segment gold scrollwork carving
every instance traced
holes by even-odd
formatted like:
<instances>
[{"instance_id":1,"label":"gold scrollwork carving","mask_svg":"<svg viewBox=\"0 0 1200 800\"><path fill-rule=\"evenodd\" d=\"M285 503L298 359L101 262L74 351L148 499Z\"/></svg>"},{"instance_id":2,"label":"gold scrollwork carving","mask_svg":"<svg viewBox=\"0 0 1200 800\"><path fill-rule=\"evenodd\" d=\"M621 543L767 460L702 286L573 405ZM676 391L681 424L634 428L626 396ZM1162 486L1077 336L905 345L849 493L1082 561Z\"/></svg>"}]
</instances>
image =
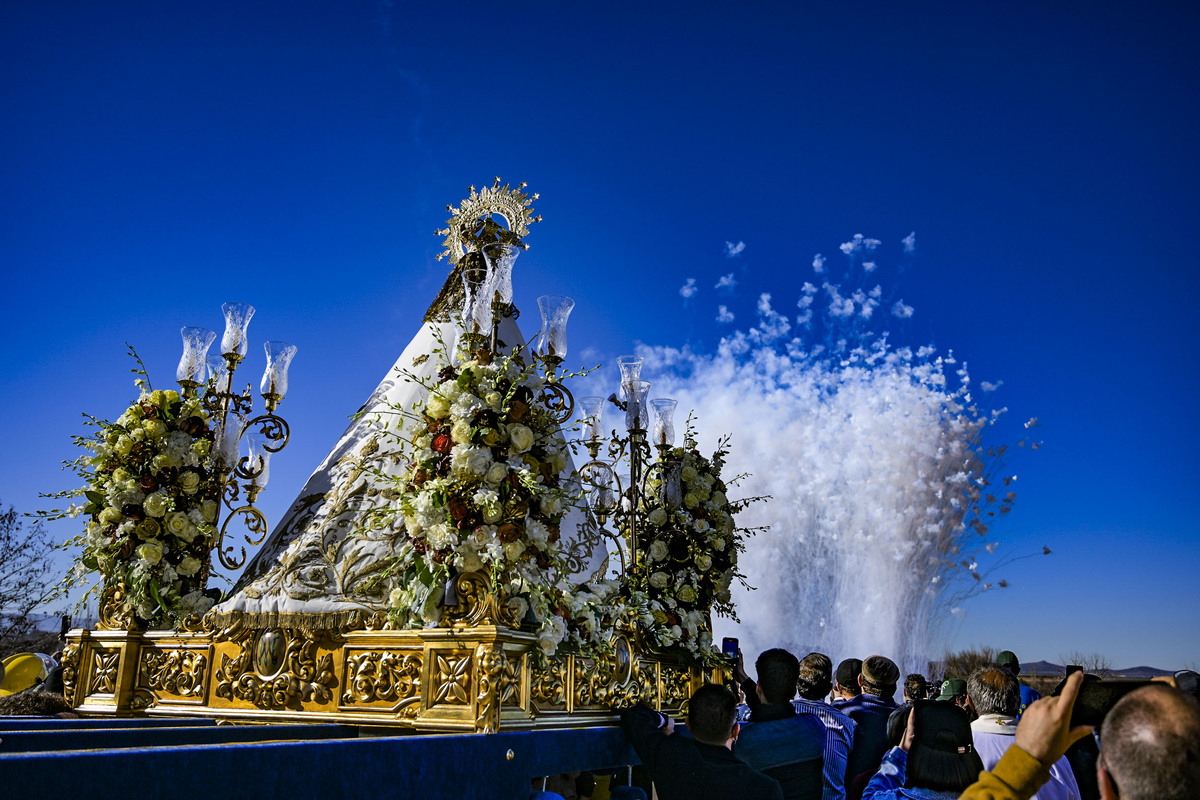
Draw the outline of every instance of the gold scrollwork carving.
<instances>
[{"instance_id":1,"label":"gold scrollwork carving","mask_svg":"<svg viewBox=\"0 0 1200 800\"><path fill-rule=\"evenodd\" d=\"M64 691L64 696L68 703L73 703L78 683L78 672L80 653L79 647L73 644L68 644L64 649L63 656L61 662L63 669L62 675Z\"/></svg>"},{"instance_id":2,"label":"gold scrollwork carving","mask_svg":"<svg viewBox=\"0 0 1200 800\"><path fill-rule=\"evenodd\" d=\"M178 649L169 651L143 650L139 672L139 686L159 692L163 692L183 697L203 697L209 661L206 654L194 650Z\"/></svg>"},{"instance_id":3,"label":"gold scrollwork carving","mask_svg":"<svg viewBox=\"0 0 1200 800\"><path fill-rule=\"evenodd\" d=\"M661 681L662 703L663 707L678 707L684 710L691 695L691 671L686 668L675 667L664 664L661 667Z\"/></svg>"},{"instance_id":4,"label":"gold scrollwork carving","mask_svg":"<svg viewBox=\"0 0 1200 800\"><path fill-rule=\"evenodd\" d=\"M370 651L352 654L347 658L345 672L347 684L342 696L343 704L366 703L378 701L398 702L397 710L401 717L415 718L419 706L422 664L422 655L418 652L403 653L388 651Z\"/></svg>"},{"instance_id":5,"label":"gold scrollwork carving","mask_svg":"<svg viewBox=\"0 0 1200 800\"><path fill-rule=\"evenodd\" d=\"M302 631L286 629L281 632L286 641L286 649L282 659L284 665L278 675L265 679L256 674L254 667L255 647L257 630L245 630L237 633L235 640L240 647L237 657L222 655L221 664L216 673L216 695L230 700L241 699L263 708L296 707L302 701L328 702L334 698L330 688L337 684L330 652L317 657L318 647L317 642Z\"/></svg>"},{"instance_id":6,"label":"gold scrollwork carving","mask_svg":"<svg viewBox=\"0 0 1200 800\"><path fill-rule=\"evenodd\" d=\"M96 650L93 655L89 694L96 693L114 694L116 690L118 669L120 658L120 651L109 652Z\"/></svg>"},{"instance_id":7,"label":"gold scrollwork carving","mask_svg":"<svg viewBox=\"0 0 1200 800\"><path fill-rule=\"evenodd\" d=\"M478 665L476 730L480 732L493 733L499 729L501 708L504 703L512 701L516 694L519 684L520 659L510 659L502 646L483 643L476 648L476 661Z\"/></svg>"},{"instance_id":8,"label":"gold scrollwork carving","mask_svg":"<svg viewBox=\"0 0 1200 800\"><path fill-rule=\"evenodd\" d=\"M472 677L472 656L470 652L457 653L434 654L433 685L436 687L431 705L441 704L464 705L471 703L469 690Z\"/></svg>"},{"instance_id":9,"label":"gold scrollwork carving","mask_svg":"<svg viewBox=\"0 0 1200 800\"><path fill-rule=\"evenodd\" d=\"M468 572L457 576L454 585L458 600L458 605L447 609L441 624L446 627L459 626L500 625L517 628L520 622L504 597L494 592L488 578L480 573Z\"/></svg>"},{"instance_id":10,"label":"gold scrollwork carving","mask_svg":"<svg viewBox=\"0 0 1200 800\"><path fill-rule=\"evenodd\" d=\"M535 702L549 706L565 706L567 697L567 681L568 669L567 660L549 662L534 672L531 688L531 697Z\"/></svg>"},{"instance_id":11,"label":"gold scrollwork carving","mask_svg":"<svg viewBox=\"0 0 1200 800\"><path fill-rule=\"evenodd\" d=\"M98 612L99 618L97 628L101 630L128 630L136 627L136 623L132 616L124 607L124 603L127 597L127 588L123 579L114 584L109 584L104 590L99 602Z\"/></svg>"}]
</instances>

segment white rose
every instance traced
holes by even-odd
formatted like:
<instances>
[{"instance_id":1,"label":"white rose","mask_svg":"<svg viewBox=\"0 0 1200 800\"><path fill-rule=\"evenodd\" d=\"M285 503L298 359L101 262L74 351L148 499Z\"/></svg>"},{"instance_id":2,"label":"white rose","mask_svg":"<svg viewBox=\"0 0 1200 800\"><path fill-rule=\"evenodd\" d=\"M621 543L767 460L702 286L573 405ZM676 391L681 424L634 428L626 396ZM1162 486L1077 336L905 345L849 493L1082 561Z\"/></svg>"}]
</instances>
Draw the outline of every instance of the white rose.
<instances>
[{"instance_id":1,"label":"white rose","mask_svg":"<svg viewBox=\"0 0 1200 800\"><path fill-rule=\"evenodd\" d=\"M165 520L165 526L168 532L179 538L184 538L190 523L189 519L185 513L176 511L168 513Z\"/></svg>"},{"instance_id":2,"label":"white rose","mask_svg":"<svg viewBox=\"0 0 1200 800\"><path fill-rule=\"evenodd\" d=\"M450 403L448 398L439 393L435 392L430 394L426 407L426 414L431 418L436 420L444 418L449 413Z\"/></svg>"},{"instance_id":3,"label":"white rose","mask_svg":"<svg viewBox=\"0 0 1200 800\"><path fill-rule=\"evenodd\" d=\"M214 523L216 520L218 508L217 502L213 500L206 500L201 503L200 510L205 522Z\"/></svg>"},{"instance_id":4,"label":"white rose","mask_svg":"<svg viewBox=\"0 0 1200 800\"><path fill-rule=\"evenodd\" d=\"M660 571L655 571L650 577L649 582L654 588L661 589L665 589L669 583L670 579L667 573Z\"/></svg>"},{"instance_id":5,"label":"white rose","mask_svg":"<svg viewBox=\"0 0 1200 800\"><path fill-rule=\"evenodd\" d=\"M703 572L708 571L712 565L712 558L706 554L702 554L695 556L694 563L697 568Z\"/></svg>"},{"instance_id":6,"label":"white rose","mask_svg":"<svg viewBox=\"0 0 1200 800\"><path fill-rule=\"evenodd\" d=\"M460 443L469 443L472 435L472 429L470 423L465 420L461 419L454 422L451 428L451 435L455 442Z\"/></svg>"},{"instance_id":7,"label":"white rose","mask_svg":"<svg viewBox=\"0 0 1200 800\"><path fill-rule=\"evenodd\" d=\"M163 549L161 545L157 540L152 539L145 542L137 548L136 552L139 558L152 565L156 564L162 559L163 553Z\"/></svg>"},{"instance_id":8,"label":"white rose","mask_svg":"<svg viewBox=\"0 0 1200 800\"><path fill-rule=\"evenodd\" d=\"M145 431L145 435L153 439L158 439L165 435L167 431L167 426L160 420L146 420L141 427Z\"/></svg>"},{"instance_id":9,"label":"white rose","mask_svg":"<svg viewBox=\"0 0 1200 800\"><path fill-rule=\"evenodd\" d=\"M693 526L696 531L700 533L708 532L710 525L704 518L694 520Z\"/></svg>"},{"instance_id":10,"label":"white rose","mask_svg":"<svg viewBox=\"0 0 1200 800\"><path fill-rule=\"evenodd\" d=\"M693 587L686 585L679 587L677 592L677 596L680 601L686 603L693 603L697 598L697 593Z\"/></svg>"},{"instance_id":11,"label":"white rose","mask_svg":"<svg viewBox=\"0 0 1200 800\"><path fill-rule=\"evenodd\" d=\"M196 590L184 596L181 600L181 605L184 611L198 615L202 615L208 611L214 605L214 601L200 590Z\"/></svg>"},{"instance_id":12,"label":"white rose","mask_svg":"<svg viewBox=\"0 0 1200 800\"><path fill-rule=\"evenodd\" d=\"M145 512L150 516L155 517L163 517L167 512L168 505L166 497L160 492L154 492L146 497L143 504Z\"/></svg>"},{"instance_id":13,"label":"white rose","mask_svg":"<svg viewBox=\"0 0 1200 800\"><path fill-rule=\"evenodd\" d=\"M654 509L648 516L648 521L652 526L659 527L663 526L667 520L667 516L666 511L660 507Z\"/></svg>"},{"instance_id":14,"label":"white rose","mask_svg":"<svg viewBox=\"0 0 1200 800\"><path fill-rule=\"evenodd\" d=\"M682 472L682 479L688 483L695 481L698 476L697 470L691 465L683 467Z\"/></svg>"},{"instance_id":15,"label":"white rose","mask_svg":"<svg viewBox=\"0 0 1200 800\"><path fill-rule=\"evenodd\" d=\"M699 500L695 494L688 492L684 498L684 506L690 509L694 508L699 504Z\"/></svg>"},{"instance_id":16,"label":"white rose","mask_svg":"<svg viewBox=\"0 0 1200 800\"><path fill-rule=\"evenodd\" d=\"M490 484L497 485L503 481L507 476L508 470L507 465L501 462L494 462L489 468L486 474L485 480Z\"/></svg>"},{"instance_id":17,"label":"white rose","mask_svg":"<svg viewBox=\"0 0 1200 800\"><path fill-rule=\"evenodd\" d=\"M520 540L503 544L503 550L505 558L511 562L517 561L524 551L525 546Z\"/></svg>"},{"instance_id":18,"label":"white rose","mask_svg":"<svg viewBox=\"0 0 1200 800\"><path fill-rule=\"evenodd\" d=\"M668 553L668 549L665 543L656 539L650 545L648 552L649 556L652 561L660 561L666 558Z\"/></svg>"},{"instance_id":19,"label":"white rose","mask_svg":"<svg viewBox=\"0 0 1200 800\"><path fill-rule=\"evenodd\" d=\"M500 393L495 391L489 391L483 398L489 408L494 411L499 411L501 406L502 399L503 399Z\"/></svg>"},{"instance_id":20,"label":"white rose","mask_svg":"<svg viewBox=\"0 0 1200 800\"><path fill-rule=\"evenodd\" d=\"M546 495L541 498L540 507L543 514L549 517L554 517L562 514L562 499L555 495Z\"/></svg>"},{"instance_id":21,"label":"white rose","mask_svg":"<svg viewBox=\"0 0 1200 800\"><path fill-rule=\"evenodd\" d=\"M133 448L134 440L127 436L120 436L112 449L120 456L127 456Z\"/></svg>"},{"instance_id":22,"label":"white rose","mask_svg":"<svg viewBox=\"0 0 1200 800\"><path fill-rule=\"evenodd\" d=\"M176 568L178 574L186 577L194 575L200 570L201 566L200 560L194 557L189 556L184 558Z\"/></svg>"},{"instance_id":23,"label":"white rose","mask_svg":"<svg viewBox=\"0 0 1200 800\"><path fill-rule=\"evenodd\" d=\"M535 437L531 429L524 425L518 424L512 424L508 426L508 433L513 451L517 453L523 453L529 450L533 446Z\"/></svg>"},{"instance_id":24,"label":"white rose","mask_svg":"<svg viewBox=\"0 0 1200 800\"><path fill-rule=\"evenodd\" d=\"M99 523L103 526L115 525L121 521L123 516L119 510L111 507L107 507L100 512L99 519Z\"/></svg>"}]
</instances>

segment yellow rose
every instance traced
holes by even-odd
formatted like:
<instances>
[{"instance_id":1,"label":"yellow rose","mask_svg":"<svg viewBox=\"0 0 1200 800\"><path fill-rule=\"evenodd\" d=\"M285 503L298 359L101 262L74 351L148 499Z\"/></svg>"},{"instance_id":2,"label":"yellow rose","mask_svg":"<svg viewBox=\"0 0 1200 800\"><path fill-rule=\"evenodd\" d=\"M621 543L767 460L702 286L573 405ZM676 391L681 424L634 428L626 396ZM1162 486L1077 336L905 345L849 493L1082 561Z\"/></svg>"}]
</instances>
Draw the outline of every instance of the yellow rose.
<instances>
[{"instance_id":1,"label":"yellow rose","mask_svg":"<svg viewBox=\"0 0 1200 800\"><path fill-rule=\"evenodd\" d=\"M179 478L179 485L181 490L186 494L192 495L198 490L200 483L200 475L195 472L189 471L181 474Z\"/></svg>"},{"instance_id":2,"label":"yellow rose","mask_svg":"<svg viewBox=\"0 0 1200 800\"><path fill-rule=\"evenodd\" d=\"M165 435L168 427L160 420L146 420L141 427L145 431L145 435L153 439L158 439Z\"/></svg>"},{"instance_id":3,"label":"yellow rose","mask_svg":"<svg viewBox=\"0 0 1200 800\"><path fill-rule=\"evenodd\" d=\"M155 540L149 540L136 548L136 553L140 558L153 565L161 561L163 554L163 549L160 543Z\"/></svg>"},{"instance_id":4,"label":"yellow rose","mask_svg":"<svg viewBox=\"0 0 1200 800\"><path fill-rule=\"evenodd\" d=\"M106 526L118 524L124 517L117 508L107 507L100 512L99 521L102 526Z\"/></svg>"},{"instance_id":5,"label":"yellow rose","mask_svg":"<svg viewBox=\"0 0 1200 800\"><path fill-rule=\"evenodd\" d=\"M184 558L176 568L176 572L180 575L187 577L191 576L197 573L202 565L199 559L190 556Z\"/></svg>"},{"instance_id":6,"label":"yellow rose","mask_svg":"<svg viewBox=\"0 0 1200 800\"><path fill-rule=\"evenodd\" d=\"M216 522L218 509L218 505L216 501L212 500L206 500L201 503L200 508L204 521L211 524Z\"/></svg>"}]
</instances>

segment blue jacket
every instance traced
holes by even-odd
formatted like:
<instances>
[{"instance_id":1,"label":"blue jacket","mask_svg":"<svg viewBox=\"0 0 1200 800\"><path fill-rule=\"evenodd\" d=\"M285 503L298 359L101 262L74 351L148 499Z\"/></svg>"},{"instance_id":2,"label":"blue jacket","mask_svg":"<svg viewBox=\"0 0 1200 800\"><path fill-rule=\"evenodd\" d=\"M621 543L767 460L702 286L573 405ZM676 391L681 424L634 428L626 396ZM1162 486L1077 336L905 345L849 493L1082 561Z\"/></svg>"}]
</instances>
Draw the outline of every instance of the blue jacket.
<instances>
[{"instance_id":1,"label":"blue jacket","mask_svg":"<svg viewBox=\"0 0 1200 800\"><path fill-rule=\"evenodd\" d=\"M753 768L777 780L782 788L786 800L821 800L823 787L825 727L815 716L798 714L790 702L777 704L760 704L754 709L750 721L742 724L734 749L734 754Z\"/></svg>"},{"instance_id":2,"label":"blue jacket","mask_svg":"<svg viewBox=\"0 0 1200 800\"><path fill-rule=\"evenodd\" d=\"M943 792L913 787L905 788L907 753L899 748L893 748L886 753L878 770L868 784L862 796L863 800L956 800L960 793L955 791Z\"/></svg>"},{"instance_id":3,"label":"blue jacket","mask_svg":"<svg viewBox=\"0 0 1200 800\"><path fill-rule=\"evenodd\" d=\"M898 705L892 699L885 699L865 692L838 708L856 723L856 730L852 749L847 764L846 777L847 797L856 800L858 796L852 789L856 777L864 773L875 774L889 745L887 731L888 718Z\"/></svg>"}]
</instances>

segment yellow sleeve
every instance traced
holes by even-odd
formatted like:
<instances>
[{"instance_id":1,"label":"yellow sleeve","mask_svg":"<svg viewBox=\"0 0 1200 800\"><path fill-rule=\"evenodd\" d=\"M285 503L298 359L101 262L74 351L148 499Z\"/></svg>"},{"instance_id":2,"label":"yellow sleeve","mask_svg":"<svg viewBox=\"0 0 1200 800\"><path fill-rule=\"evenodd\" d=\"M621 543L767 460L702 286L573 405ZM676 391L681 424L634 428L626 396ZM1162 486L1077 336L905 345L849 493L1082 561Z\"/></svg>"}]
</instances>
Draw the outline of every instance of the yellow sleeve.
<instances>
[{"instance_id":1,"label":"yellow sleeve","mask_svg":"<svg viewBox=\"0 0 1200 800\"><path fill-rule=\"evenodd\" d=\"M1020 748L1014 745L1007 750L992 772L985 771L980 773L978 780L964 791L959 800L1029 800L1049 778L1049 768Z\"/></svg>"}]
</instances>

